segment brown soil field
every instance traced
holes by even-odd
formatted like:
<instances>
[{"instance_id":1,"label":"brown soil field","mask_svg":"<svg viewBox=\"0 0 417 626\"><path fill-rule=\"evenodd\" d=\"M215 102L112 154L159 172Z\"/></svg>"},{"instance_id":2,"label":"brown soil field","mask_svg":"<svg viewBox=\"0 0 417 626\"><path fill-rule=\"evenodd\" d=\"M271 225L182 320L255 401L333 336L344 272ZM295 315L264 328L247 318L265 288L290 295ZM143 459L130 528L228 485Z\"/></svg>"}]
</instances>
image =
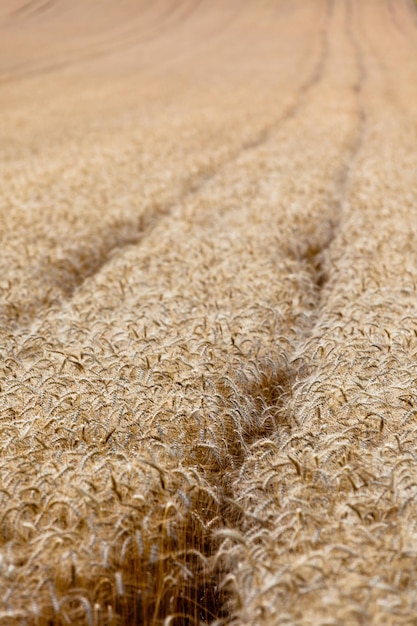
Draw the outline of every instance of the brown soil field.
<instances>
[{"instance_id":1,"label":"brown soil field","mask_svg":"<svg viewBox=\"0 0 417 626\"><path fill-rule=\"evenodd\" d=\"M409 626L417 624L417 9L413 0L2 0L0 8L0 225L0 626L202 626Z\"/></svg>"}]
</instances>

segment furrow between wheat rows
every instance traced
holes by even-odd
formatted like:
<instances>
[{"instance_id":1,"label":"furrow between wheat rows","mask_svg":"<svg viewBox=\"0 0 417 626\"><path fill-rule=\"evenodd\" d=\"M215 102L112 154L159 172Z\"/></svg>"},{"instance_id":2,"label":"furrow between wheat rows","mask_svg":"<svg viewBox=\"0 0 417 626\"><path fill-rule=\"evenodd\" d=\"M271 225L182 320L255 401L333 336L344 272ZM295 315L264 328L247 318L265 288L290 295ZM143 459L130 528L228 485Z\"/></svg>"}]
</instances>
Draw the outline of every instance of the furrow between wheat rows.
<instances>
[{"instance_id":1,"label":"furrow between wheat rows","mask_svg":"<svg viewBox=\"0 0 417 626\"><path fill-rule=\"evenodd\" d=\"M417 330L415 229L416 95L417 35L408 2L311 1L209 2L106 3L96 31L80 30L82 4L62 1L49 4L8 2L4 9L5 44L12 58L5 66L0 98L5 114L2 121L1 268L2 344L0 411L0 617L6 624L249 624L410 624L415 617L415 397ZM29 42L43 41L33 58L21 42L30 34ZM87 7L93 16L99 5L91 0Z\"/></svg>"}]
</instances>

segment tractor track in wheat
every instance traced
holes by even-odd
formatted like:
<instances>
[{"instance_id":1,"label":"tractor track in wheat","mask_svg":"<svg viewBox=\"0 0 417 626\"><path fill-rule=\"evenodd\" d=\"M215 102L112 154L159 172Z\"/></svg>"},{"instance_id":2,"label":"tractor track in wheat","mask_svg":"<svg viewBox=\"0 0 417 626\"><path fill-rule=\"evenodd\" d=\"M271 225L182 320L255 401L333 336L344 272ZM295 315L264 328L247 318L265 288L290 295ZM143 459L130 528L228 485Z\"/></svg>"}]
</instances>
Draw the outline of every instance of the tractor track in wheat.
<instances>
[{"instance_id":1,"label":"tractor track in wheat","mask_svg":"<svg viewBox=\"0 0 417 626\"><path fill-rule=\"evenodd\" d=\"M0 238L0 622L6 626L131 626L144 623L153 626L337 626L409 626L417 615L415 589L417 310L416 205L417 36L415 3L407 0L229 0L73 0L5 0L0 10Z\"/></svg>"}]
</instances>

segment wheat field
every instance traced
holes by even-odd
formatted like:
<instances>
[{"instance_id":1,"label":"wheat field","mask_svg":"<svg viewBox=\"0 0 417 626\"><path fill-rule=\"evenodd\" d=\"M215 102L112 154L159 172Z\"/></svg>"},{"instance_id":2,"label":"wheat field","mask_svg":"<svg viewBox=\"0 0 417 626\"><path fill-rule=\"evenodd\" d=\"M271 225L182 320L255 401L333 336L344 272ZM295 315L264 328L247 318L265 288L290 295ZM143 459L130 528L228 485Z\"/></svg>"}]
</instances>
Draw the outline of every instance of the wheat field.
<instances>
[{"instance_id":1,"label":"wheat field","mask_svg":"<svg viewBox=\"0 0 417 626\"><path fill-rule=\"evenodd\" d=\"M409 626L417 624L417 14L414 0L2 0L0 8L0 208L1 230L0 281L0 626L198 626Z\"/></svg>"}]
</instances>

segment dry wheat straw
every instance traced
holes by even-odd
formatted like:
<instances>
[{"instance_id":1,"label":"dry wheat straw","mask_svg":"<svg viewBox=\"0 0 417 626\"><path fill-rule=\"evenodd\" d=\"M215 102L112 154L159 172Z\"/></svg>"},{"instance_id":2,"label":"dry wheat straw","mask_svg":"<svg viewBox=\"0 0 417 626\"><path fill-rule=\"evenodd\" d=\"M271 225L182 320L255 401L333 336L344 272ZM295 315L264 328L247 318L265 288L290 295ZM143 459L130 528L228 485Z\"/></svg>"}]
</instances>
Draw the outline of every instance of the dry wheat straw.
<instances>
[{"instance_id":1,"label":"dry wheat straw","mask_svg":"<svg viewBox=\"0 0 417 626\"><path fill-rule=\"evenodd\" d=\"M342 624L412 624L416 618L416 363L417 345L415 223L415 109L416 31L406 3L313 0L242 2L107 3L106 10L91 2L104 39L94 37L81 0L42 7L35 2L19 9L9 0L0 9L1 48L14 62L0 70L2 115L1 271L0 484L0 622L15 625L247 624L252 626Z\"/></svg>"}]
</instances>

